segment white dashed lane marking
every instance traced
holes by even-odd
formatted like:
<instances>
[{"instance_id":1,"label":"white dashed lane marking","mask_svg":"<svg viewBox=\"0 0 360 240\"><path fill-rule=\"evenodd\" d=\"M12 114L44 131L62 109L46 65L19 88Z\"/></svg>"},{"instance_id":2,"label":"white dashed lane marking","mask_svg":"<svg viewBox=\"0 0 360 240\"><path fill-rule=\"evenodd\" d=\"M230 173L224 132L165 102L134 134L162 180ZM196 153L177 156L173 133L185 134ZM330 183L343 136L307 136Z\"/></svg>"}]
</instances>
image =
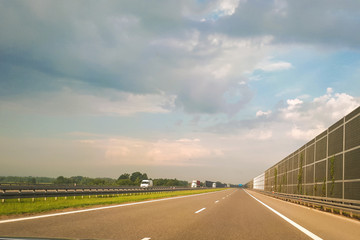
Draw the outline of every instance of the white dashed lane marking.
<instances>
[{"instance_id":1,"label":"white dashed lane marking","mask_svg":"<svg viewBox=\"0 0 360 240\"><path fill-rule=\"evenodd\" d=\"M199 213L207 208L203 208L195 212L195 214Z\"/></svg>"}]
</instances>

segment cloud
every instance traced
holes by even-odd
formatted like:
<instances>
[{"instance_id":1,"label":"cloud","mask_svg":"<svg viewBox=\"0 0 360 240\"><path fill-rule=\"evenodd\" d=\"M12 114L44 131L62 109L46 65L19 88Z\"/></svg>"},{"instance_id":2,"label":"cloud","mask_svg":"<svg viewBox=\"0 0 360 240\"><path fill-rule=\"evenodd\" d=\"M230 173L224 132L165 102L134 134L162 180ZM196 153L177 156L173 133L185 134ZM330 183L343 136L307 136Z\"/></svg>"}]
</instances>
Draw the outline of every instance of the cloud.
<instances>
[{"instance_id":1,"label":"cloud","mask_svg":"<svg viewBox=\"0 0 360 240\"><path fill-rule=\"evenodd\" d=\"M91 165L96 171L103 166L112 166L106 170L118 171L114 166L149 164L153 166L197 166L213 168L212 172L223 176L227 166L237 170L234 176L253 176L250 170L240 175L243 165L263 170L265 164L271 164L291 149L295 149L358 105L360 100L351 92L339 93L330 89L322 96L313 97L313 92L304 93L302 79L315 77L307 68L309 58L321 59L323 52L334 52L336 63L343 61L344 65L355 79L354 66L346 64L358 56L350 50L344 62L337 54L345 49L358 49L360 41L359 25L360 5L359 0L345 1L328 0L312 1L263 0L155 1L95 1L23 1L0 1L0 44L0 105L2 132L9 135L49 135L55 133L70 141L58 148L60 140L41 140L30 143L22 139L11 142L13 148L3 138L2 159L15 159L10 153L16 153L18 159L25 159L32 154L31 161L41 164L54 155L59 167L63 159L80 159L78 166ZM137 113L150 113L140 120L144 124L162 125L155 131L140 131L135 120L133 126L126 125ZM337 84L325 76L319 66L320 78L315 84L322 88L324 81L335 87L354 81L341 74ZM101 116L117 116L110 118L118 125L81 126L84 114L89 122L95 121L89 115L103 124ZM102 133L115 126L129 136L104 136L86 132ZM56 117L50 125L48 115L66 116L80 123L65 122ZM296 70L305 74L295 79L290 75ZM277 86L275 98L260 99L271 94ZM282 82L280 75L292 86L287 89ZM33 123L25 124L28 116L33 117ZM293 54L306 48L307 54ZM26 160L18 160L14 170ZM140 139L146 135L155 139ZM65 136L59 131L72 132ZM251 75L256 71L263 71L258 75ZM290 96L275 104L283 96ZM44 130L36 126L44 124ZM195 136L186 132L197 132ZM173 122L177 129L171 129Z\"/></svg>"},{"instance_id":2,"label":"cloud","mask_svg":"<svg viewBox=\"0 0 360 240\"><path fill-rule=\"evenodd\" d=\"M323 0L309 3L308 1L293 1L279 0L271 1L263 0L261 1L248 1L244 3L236 10L234 14L226 18L219 19L216 25L216 31L224 33L233 36L253 36L270 35L274 37L274 42L282 44L306 44L328 46L332 48L342 47L359 48L360 33L356 30L359 23L360 3L356 0L347 1L346 3L337 1L329 1ZM311 3L311 8L308 7Z\"/></svg>"},{"instance_id":3,"label":"cloud","mask_svg":"<svg viewBox=\"0 0 360 240\"><path fill-rule=\"evenodd\" d=\"M336 121L349 113L360 105L360 98L351 96L345 93L334 93L333 88L327 88L326 94L306 102L296 98L287 100L287 105L285 108L281 108L279 117L288 123L293 125L288 133L288 135L296 139L310 140L312 138L323 131Z\"/></svg>"},{"instance_id":4,"label":"cloud","mask_svg":"<svg viewBox=\"0 0 360 240\"><path fill-rule=\"evenodd\" d=\"M263 111L260 110L256 112L256 117L260 117L264 116L265 117L269 116L272 112L271 110L265 111L267 112Z\"/></svg>"},{"instance_id":5,"label":"cloud","mask_svg":"<svg viewBox=\"0 0 360 240\"><path fill-rule=\"evenodd\" d=\"M221 18L226 17L233 15L238 7L243 3L248 0L211 0L209 1L195 1L197 6L192 8L187 7L185 16L192 20L203 22L209 21L214 22Z\"/></svg>"},{"instance_id":6,"label":"cloud","mask_svg":"<svg viewBox=\"0 0 360 240\"><path fill-rule=\"evenodd\" d=\"M259 69L263 71L269 72L285 70L292 68L292 64L288 62L276 62L274 63L262 63L258 65L257 69Z\"/></svg>"},{"instance_id":7,"label":"cloud","mask_svg":"<svg viewBox=\"0 0 360 240\"><path fill-rule=\"evenodd\" d=\"M206 20L212 20L214 21L222 17L226 16L230 16L234 14L239 5L240 1L241 0L219 0L215 2L215 9L213 9L213 11L209 13L207 17L203 18Z\"/></svg>"},{"instance_id":8,"label":"cloud","mask_svg":"<svg viewBox=\"0 0 360 240\"><path fill-rule=\"evenodd\" d=\"M300 129L299 127L295 126L292 127L290 131L288 131L288 136L289 136L294 139L301 140L309 140L313 138L324 130L324 125L317 125L319 126L315 126L315 128L307 129Z\"/></svg>"},{"instance_id":9,"label":"cloud","mask_svg":"<svg viewBox=\"0 0 360 240\"><path fill-rule=\"evenodd\" d=\"M66 88L61 91L54 93L50 92L38 94L34 96L26 96L14 98L10 98L2 100L0 98L0 110L25 113L29 113L57 115L113 115L126 116L138 113L167 113L173 108L176 97L174 96L167 96L164 94L136 94L121 92L114 90L104 90L101 94L95 95L88 93L77 92L71 89Z\"/></svg>"},{"instance_id":10,"label":"cloud","mask_svg":"<svg viewBox=\"0 0 360 240\"><path fill-rule=\"evenodd\" d=\"M321 122L328 125L344 116L353 110L360 105L360 101L358 97L354 97L345 93L334 93L331 88L327 88L327 93L319 97L316 97L310 101L306 102L296 98L287 100L287 107L280 109L282 118L290 120L295 121Z\"/></svg>"},{"instance_id":11,"label":"cloud","mask_svg":"<svg viewBox=\"0 0 360 240\"><path fill-rule=\"evenodd\" d=\"M231 16L235 13L240 1L213 1L199 5L186 1L176 1L176 3L161 3L145 4L146 11L139 9L135 3L111 1L104 5L95 1L85 4L70 2L18 2L1 2L0 15L0 30L8 34L0 35L0 51L3 59L0 63L1 75L0 80L0 96L19 96L37 99L41 102L42 92L50 91L56 96L63 94L63 88L69 88L76 92L87 91L87 94L100 97L99 104L107 99L106 90L110 88L126 94L130 102L146 102L138 98L152 98L147 102L162 101L154 99L160 93L170 98L176 98L175 107L191 114L213 114L224 113L232 116L242 109L253 97L253 92L246 84L245 72L257 65L272 49L271 44L272 40L271 36L233 37L213 31L207 31L189 19L185 12L190 15L205 14L200 6L206 5L211 11L221 11L217 14ZM110 103L104 103L105 111L120 115L138 111L137 109L119 110ZM150 109L150 106L143 106L145 112L160 112L163 108ZM96 99L88 99L92 102Z\"/></svg>"},{"instance_id":12,"label":"cloud","mask_svg":"<svg viewBox=\"0 0 360 240\"><path fill-rule=\"evenodd\" d=\"M221 148L210 148L203 143L198 138L190 139L184 139L184 138L175 140L163 139L152 141L122 137L111 137L113 138L91 139L84 139L78 140L78 142L99 150L103 151L104 155L104 163L112 165L144 165L167 166L192 166L207 165L205 159L223 155Z\"/></svg>"},{"instance_id":13,"label":"cloud","mask_svg":"<svg viewBox=\"0 0 360 240\"><path fill-rule=\"evenodd\" d=\"M207 130L218 134L225 134L230 135L235 133L246 136L250 138L267 139L288 139L289 137L297 141L305 142L310 140L341 118L349 113L360 105L360 98L344 93L337 93L331 88L327 88L326 94L318 97L312 97L288 99L282 104L277 105L273 110L264 111L260 110L256 112L255 117L243 120L236 120L224 121L207 128Z\"/></svg>"},{"instance_id":14,"label":"cloud","mask_svg":"<svg viewBox=\"0 0 360 240\"><path fill-rule=\"evenodd\" d=\"M191 114L215 114L222 113L234 115L250 102L253 96L253 91L243 83L247 82L246 73L258 69L265 71L278 71L293 68L292 64L285 61L269 61L269 55L293 44L315 44L324 43L335 46L350 47L358 46L360 35L357 30L357 17L360 10L358 1L350 1L346 4L330 1L312 3L311 10L306 3L280 0L259 2L232 0L217 0L213 1L185 1L142 3L142 8L138 7L137 1L108 1L106 5L96 1L84 2L63 1L57 2L31 1L9 1L1 2L0 13L0 30L7 33L0 36L0 51L2 58L0 65L0 96L40 93L46 91L61 92L64 87L76 90L85 88L89 91L98 92L98 89L115 89L135 98L141 96L154 96L161 92L168 96L176 96L175 106ZM206 17L217 18L212 21L201 22L193 20ZM227 97L235 92L236 97Z\"/></svg>"}]
</instances>

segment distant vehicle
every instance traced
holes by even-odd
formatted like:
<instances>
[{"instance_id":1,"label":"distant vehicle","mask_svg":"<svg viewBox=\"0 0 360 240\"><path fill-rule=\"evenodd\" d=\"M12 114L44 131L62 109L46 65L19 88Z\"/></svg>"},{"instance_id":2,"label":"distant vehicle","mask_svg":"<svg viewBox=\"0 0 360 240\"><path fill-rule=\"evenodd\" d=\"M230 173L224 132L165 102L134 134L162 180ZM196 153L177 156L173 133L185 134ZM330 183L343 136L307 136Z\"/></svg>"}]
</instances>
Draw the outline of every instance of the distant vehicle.
<instances>
[{"instance_id":1,"label":"distant vehicle","mask_svg":"<svg viewBox=\"0 0 360 240\"><path fill-rule=\"evenodd\" d=\"M204 187L211 188L213 183L212 181L208 181L206 180L204 185L206 186Z\"/></svg>"},{"instance_id":2,"label":"distant vehicle","mask_svg":"<svg viewBox=\"0 0 360 240\"><path fill-rule=\"evenodd\" d=\"M195 188L200 187L200 181L198 180L193 180L191 186L191 188Z\"/></svg>"},{"instance_id":3,"label":"distant vehicle","mask_svg":"<svg viewBox=\"0 0 360 240\"><path fill-rule=\"evenodd\" d=\"M154 186L153 185L153 181L151 180L142 180L141 184L140 185L141 188L146 188Z\"/></svg>"},{"instance_id":4,"label":"distant vehicle","mask_svg":"<svg viewBox=\"0 0 360 240\"><path fill-rule=\"evenodd\" d=\"M217 186L215 182L212 184L213 189L214 188L218 187Z\"/></svg>"}]
</instances>

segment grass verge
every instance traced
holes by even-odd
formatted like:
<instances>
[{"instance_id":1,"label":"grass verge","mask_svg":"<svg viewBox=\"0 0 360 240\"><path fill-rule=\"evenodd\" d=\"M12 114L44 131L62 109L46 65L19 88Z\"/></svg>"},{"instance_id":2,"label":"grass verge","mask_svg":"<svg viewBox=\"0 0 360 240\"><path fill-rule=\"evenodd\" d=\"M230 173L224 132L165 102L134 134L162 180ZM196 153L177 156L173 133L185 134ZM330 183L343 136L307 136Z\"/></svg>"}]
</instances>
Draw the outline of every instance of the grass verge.
<instances>
[{"instance_id":1,"label":"grass verge","mask_svg":"<svg viewBox=\"0 0 360 240\"><path fill-rule=\"evenodd\" d=\"M21 199L20 203L17 199L8 199L1 203L0 201L0 216L7 216L11 215L20 214L37 213L69 208L81 208L90 206L99 205L119 204L123 203L143 201L153 199L165 198L184 195L188 195L204 193L218 191L224 189L203 189L199 190L194 190L178 191L154 193L140 193L107 195L89 196L77 196L76 198L72 197L56 197L58 198L53 197L44 199L45 198L35 198L34 201L30 198L31 199Z\"/></svg>"}]
</instances>

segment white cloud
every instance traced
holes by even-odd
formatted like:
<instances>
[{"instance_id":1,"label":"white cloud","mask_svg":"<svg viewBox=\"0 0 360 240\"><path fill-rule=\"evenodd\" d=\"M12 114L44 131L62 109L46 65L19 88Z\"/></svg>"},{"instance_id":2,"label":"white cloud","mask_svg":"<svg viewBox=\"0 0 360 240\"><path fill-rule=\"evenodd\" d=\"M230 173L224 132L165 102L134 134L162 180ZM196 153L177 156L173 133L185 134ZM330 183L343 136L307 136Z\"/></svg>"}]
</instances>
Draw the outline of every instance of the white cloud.
<instances>
[{"instance_id":1,"label":"white cloud","mask_svg":"<svg viewBox=\"0 0 360 240\"><path fill-rule=\"evenodd\" d=\"M265 117L269 116L272 112L271 110L265 111L258 110L260 111L256 112L256 117L260 117L265 116Z\"/></svg>"},{"instance_id":2,"label":"white cloud","mask_svg":"<svg viewBox=\"0 0 360 240\"><path fill-rule=\"evenodd\" d=\"M329 87L328 89L327 87L327 91L326 89L327 94L332 94L333 93L333 89Z\"/></svg>"},{"instance_id":3,"label":"white cloud","mask_svg":"<svg viewBox=\"0 0 360 240\"><path fill-rule=\"evenodd\" d=\"M291 110L296 108L300 106L303 102L303 101L297 98L293 99L289 99L287 100L288 108L289 109Z\"/></svg>"},{"instance_id":4,"label":"white cloud","mask_svg":"<svg viewBox=\"0 0 360 240\"><path fill-rule=\"evenodd\" d=\"M144 113L167 113L173 108L176 97L172 95L170 96L163 94L134 94L111 90L104 90L101 95L97 95L88 93L81 93L65 87L62 91L42 93L35 96L25 96L15 99L0 100L0 110L46 114L55 114L104 115L120 115L125 116L143 112Z\"/></svg>"},{"instance_id":5,"label":"white cloud","mask_svg":"<svg viewBox=\"0 0 360 240\"><path fill-rule=\"evenodd\" d=\"M113 138L93 139L89 139L77 140L79 142L100 150L104 152L104 159L105 163L113 165L120 165L124 164L131 165L152 165L175 166L192 166L205 164L204 159L223 155L221 148L212 148L202 144L199 138L189 139L185 138L176 140L162 139L154 141L149 141L138 139L134 139L122 137L111 137Z\"/></svg>"},{"instance_id":6,"label":"white cloud","mask_svg":"<svg viewBox=\"0 0 360 240\"><path fill-rule=\"evenodd\" d=\"M325 95L311 99L305 99L301 100L297 98L287 100L287 106L279 111L280 115L279 116L285 124L288 124L289 128L288 135L296 139L310 140L312 138L323 131L336 121L343 117L360 105L360 98L356 98L345 93L334 93L333 88L327 88Z\"/></svg>"},{"instance_id":7,"label":"white cloud","mask_svg":"<svg viewBox=\"0 0 360 240\"><path fill-rule=\"evenodd\" d=\"M190 113L208 113L212 114L217 113L235 114L252 98L252 91L247 87L245 73L249 69L253 69L255 65L263 59L271 50L270 44L272 40L271 36L264 36L253 38L230 38L225 35L217 34L203 34L197 35L186 33L185 37L171 38L173 39L161 38L151 43L155 46L159 46L165 42L169 51L163 52L161 56L167 59L167 54L172 53L179 57L175 60L179 63L175 69L172 64L167 68L163 68L163 62L161 65L163 70L159 78L164 79L168 78L172 81L166 81L161 85L161 89L167 88L167 90L177 92L177 107L181 108ZM230 92L240 93L229 102L225 96ZM156 75L161 73L157 72Z\"/></svg>"},{"instance_id":8,"label":"white cloud","mask_svg":"<svg viewBox=\"0 0 360 240\"><path fill-rule=\"evenodd\" d=\"M232 121L214 126L211 130L215 132L231 134L237 134L242 136L246 139L250 139L279 141L283 143L287 141L294 144L303 144L310 140L329 127L338 120L360 106L360 98L351 96L345 93L337 93L328 87L325 94L319 97L312 98L308 96L301 99L300 98L288 99L285 105L273 110L260 110L256 112L256 117L248 120ZM244 147L257 143L249 142L243 145ZM275 144L272 147L277 148Z\"/></svg>"},{"instance_id":9,"label":"white cloud","mask_svg":"<svg viewBox=\"0 0 360 240\"><path fill-rule=\"evenodd\" d=\"M289 136L294 139L299 140L309 140L313 138L324 130L324 125L319 125L314 128L310 129L300 129L300 128L296 126L292 127L290 131L288 131L288 136Z\"/></svg>"},{"instance_id":10,"label":"white cloud","mask_svg":"<svg viewBox=\"0 0 360 240\"><path fill-rule=\"evenodd\" d=\"M278 62L269 63L269 62L265 63L261 63L255 68L260 70L269 72L285 70L290 69L293 67L291 63L282 61Z\"/></svg>"},{"instance_id":11,"label":"white cloud","mask_svg":"<svg viewBox=\"0 0 360 240\"><path fill-rule=\"evenodd\" d=\"M211 21L216 21L221 18L224 17L233 15L236 11L236 10L239 6L240 3L244 3L248 0L217 0L213 1L208 2L206 7L204 6L202 7L206 9L200 13L200 22ZM192 18L194 17L189 17Z\"/></svg>"},{"instance_id":12,"label":"white cloud","mask_svg":"<svg viewBox=\"0 0 360 240\"><path fill-rule=\"evenodd\" d=\"M239 6L240 0L220 0L219 3L218 9L215 10L215 13L217 13L221 16L230 16L234 14L237 7Z\"/></svg>"}]
</instances>

